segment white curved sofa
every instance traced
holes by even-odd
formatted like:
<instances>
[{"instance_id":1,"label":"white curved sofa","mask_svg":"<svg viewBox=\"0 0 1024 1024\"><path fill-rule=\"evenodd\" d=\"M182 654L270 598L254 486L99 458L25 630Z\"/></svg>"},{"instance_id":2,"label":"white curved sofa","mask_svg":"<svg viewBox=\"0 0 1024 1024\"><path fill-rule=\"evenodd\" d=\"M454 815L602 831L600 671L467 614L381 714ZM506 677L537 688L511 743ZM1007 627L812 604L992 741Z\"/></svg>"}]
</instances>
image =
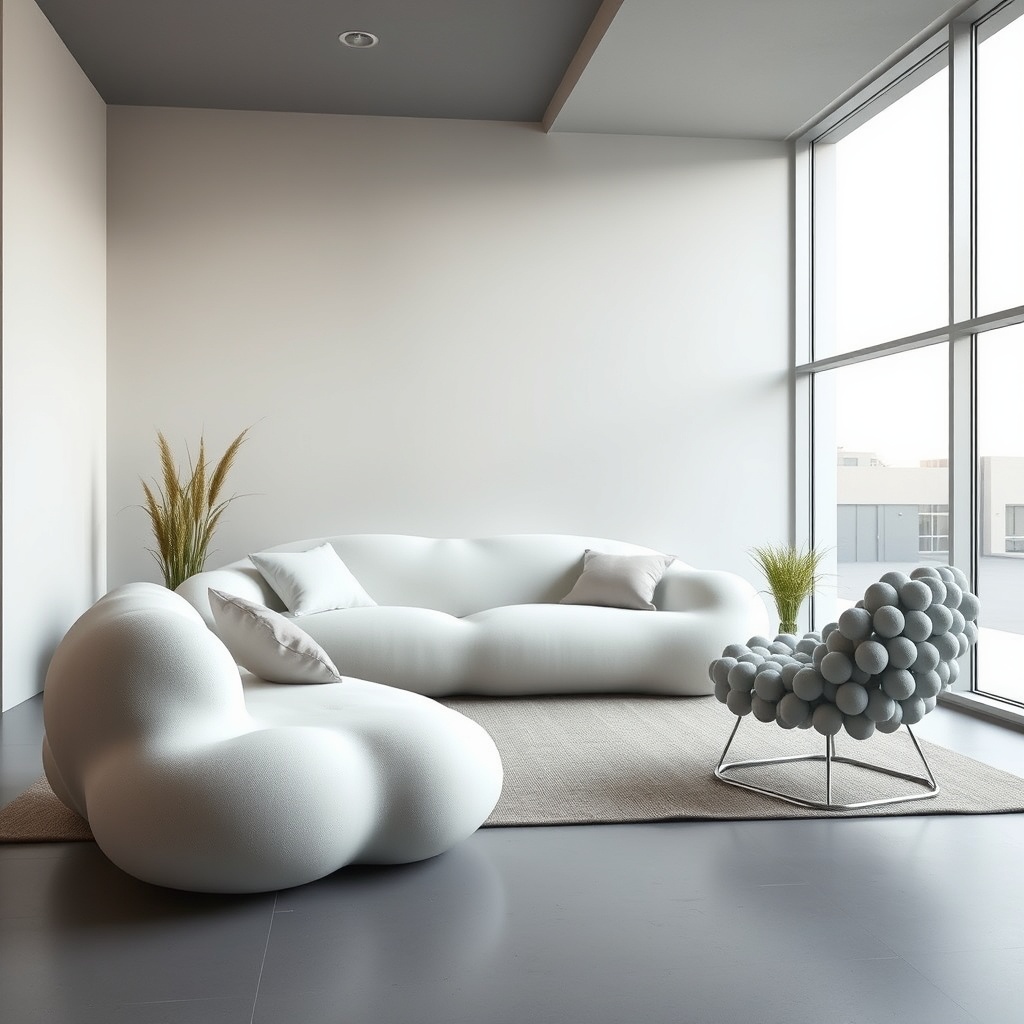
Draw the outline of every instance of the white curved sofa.
<instances>
[{"instance_id":1,"label":"white curved sofa","mask_svg":"<svg viewBox=\"0 0 1024 1024\"><path fill-rule=\"evenodd\" d=\"M487 731L469 719L425 697L367 681L281 686L241 676L230 653L182 598L153 583L133 583L114 590L84 613L64 637L50 663L44 693L44 770L58 799L87 819L102 851L128 874L162 886L196 891L258 892L305 884L351 863L393 864L431 858L466 838L484 822L500 796L503 766Z\"/></svg>"},{"instance_id":2,"label":"white curved sofa","mask_svg":"<svg viewBox=\"0 0 1024 1024\"><path fill-rule=\"evenodd\" d=\"M616 555L653 555L652 549L605 539L558 535L509 535L478 539L434 539L404 535L364 534L311 539L266 549L275 552L299 552L328 542L376 604L297 616L294 621L322 647L342 675L371 680L434 697L458 694L511 695L555 693L636 692L666 695L705 695L713 692L706 668L735 637L763 633L768 627L766 608L750 584L732 573L696 569L677 560L670 564L653 595L654 611L559 603L579 579L586 549ZM212 588L283 612L286 607L249 558L189 578L177 589L216 632L208 591Z\"/></svg>"}]
</instances>

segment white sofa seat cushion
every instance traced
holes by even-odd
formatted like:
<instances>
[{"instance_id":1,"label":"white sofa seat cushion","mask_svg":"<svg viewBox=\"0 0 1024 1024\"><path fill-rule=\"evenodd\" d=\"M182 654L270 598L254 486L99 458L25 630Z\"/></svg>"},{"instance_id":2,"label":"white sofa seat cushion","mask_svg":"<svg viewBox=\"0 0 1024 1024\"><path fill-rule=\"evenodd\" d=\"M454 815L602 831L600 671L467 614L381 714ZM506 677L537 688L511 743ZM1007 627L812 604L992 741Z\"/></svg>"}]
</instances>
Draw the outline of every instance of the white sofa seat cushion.
<instances>
[{"instance_id":1,"label":"white sofa seat cushion","mask_svg":"<svg viewBox=\"0 0 1024 1024\"><path fill-rule=\"evenodd\" d=\"M695 643L702 648L701 631L706 627L705 616L668 613L641 615L632 610L582 605L520 605L486 610L470 618L477 633L466 680L486 679L480 692L496 694L520 694L524 677L536 681L541 692L584 693L610 693L627 691L671 695L697 695L706 692L705 673L689 671Z\"/></svg>"},{"instance_id":2,"label":"white sofa seat cushion","mask_svg":"<svg viewBox=\"0 0 1024 1024\"><path fill-rule=\"evenodd\" d=\"M474 638L474 630L468 619L460 619L443 612L424 608L378 606L317 614L302 619L303 626L312 638L329 653L343 675L372 680L431 696L449 695L460 691L457 684L465 680L469 650Z\"/></svg>"},{"instance_id":3,"label":"white sofa seat cushion","mask_svg":"<svg viewBox=\"0 0 1024 1024\"><path fill-rule=\"evenodd\" d=\"M530 604L492 608L459 619L430 609L382 607L323 613L302 620L311 637L329 653L343 675L369 679L436 697L462 693L499 696L534 693L640 692L691 695L708 693L707 663L721 651L722 629L705 613L638 615L635 611L586 605Z\"/></svg>"}]
</instances>

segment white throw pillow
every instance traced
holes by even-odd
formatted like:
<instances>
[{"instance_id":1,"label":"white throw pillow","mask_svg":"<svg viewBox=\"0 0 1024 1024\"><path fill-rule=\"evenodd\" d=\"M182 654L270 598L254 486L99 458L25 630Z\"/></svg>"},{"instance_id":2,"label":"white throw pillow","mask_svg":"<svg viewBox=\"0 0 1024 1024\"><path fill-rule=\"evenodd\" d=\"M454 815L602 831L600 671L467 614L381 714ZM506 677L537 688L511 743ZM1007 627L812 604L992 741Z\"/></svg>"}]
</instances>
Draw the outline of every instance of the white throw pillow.
<instances>
[{"instance_id":1,"label":"white throw pillow","mask_svg":"<svg viewBox=\"0 0 1024 1024\"><path fill-rule=\"evenodd\" d=\"M654 592L668 566L675 560L674 556L658 555L617 555L601 553L588 549L584 553L584 568L572 590L559 603L592 605L640 610L656 610L653 600Z\"/></svg>"},{"instance_id":2,"label":"white throw pillow","mask_svg":"<svg viewBox=\"0 0 1024 1024\"><path fill-rule=\"evenodd\" d=\"M320 645L290 620L263 605L211 588L209 592L210 604L219 635L237 663L267 681L282 683L322 683L339 682L342 678L335 665Z\"/></svg>"},{"instance_id":3,"label":"white throw pillow","mask_svg":"<svg viewBox=\"0 0 1024 1024\"><path fill-rule=\"evenodd\" d=\"M293 615L306 615L333 609L376 606L376 602L369 596L342 561L330 543L325 543L315 548L300 552L263 552L249 555L250 559Z\"/></svg>"}]
</instances>

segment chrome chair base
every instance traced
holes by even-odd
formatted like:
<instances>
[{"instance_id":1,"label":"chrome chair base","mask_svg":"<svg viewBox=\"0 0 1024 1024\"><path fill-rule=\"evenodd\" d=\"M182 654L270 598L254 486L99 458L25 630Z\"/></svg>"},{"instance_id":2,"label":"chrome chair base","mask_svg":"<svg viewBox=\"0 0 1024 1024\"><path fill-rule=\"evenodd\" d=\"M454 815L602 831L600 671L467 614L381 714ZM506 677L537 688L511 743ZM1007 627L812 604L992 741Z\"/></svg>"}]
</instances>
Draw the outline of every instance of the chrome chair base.
<instances>
[{"instance_id":1,"label":"chrome chair base","mask_svg":"<svg viewBox=\"0 0 1024 1024\"><path fill-rule=\"evenodd\" d=\"M825 753L785 756L727 762L726 757L744 717L738 717L713 774L718 778L728 784L806 808L833 811L851 810L933 798L938 794L939 788L920 746L909 725L904 727L912 740L927 776L913 775L891 768L836 754L834 735L825 737ZM741 769L795 762L825 762L824 801L816 801L792 793L752 784L730 776ZM856 766L877 773L908 781L924 788L924 792L911 792L905 795L847 803L835 803L832 798L833 765L838 763Z\"/></svg>"}]
</instances>

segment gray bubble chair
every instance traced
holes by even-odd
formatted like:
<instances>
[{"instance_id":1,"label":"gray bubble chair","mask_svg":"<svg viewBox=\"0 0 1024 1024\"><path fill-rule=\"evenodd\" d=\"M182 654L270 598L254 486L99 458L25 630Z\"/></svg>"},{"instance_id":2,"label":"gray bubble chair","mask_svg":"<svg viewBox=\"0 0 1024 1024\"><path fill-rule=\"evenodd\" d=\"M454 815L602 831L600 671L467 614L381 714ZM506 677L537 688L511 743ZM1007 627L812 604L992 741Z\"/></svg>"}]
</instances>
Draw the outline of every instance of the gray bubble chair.
<instances>
[{"instance_id":1,"label":"gray bubble chair","mask_svg":"<svg viewBox=\"0 0 1024 1024\"><path fill-rule=\"evenodd\" d=\"M835 812L936 797L939 787L912 728L936 706L938 695L958 680L961 660L977 640L978 597L969 591L967 575L953 566L922 566L909 574L891 570L868 587L863 598L820 631L802 636L752 637L744 644L730 644L709 668L716 696L737 718L714 773L722 782L804 807ZM812 729L824 737L824 752L728 761L727 757L743 721L748 717L786 729ZM866 740L876 733L892 734L905 727L926 774L919 775L836 753L836 735L844 730L854 740ZM833 800L833 768L838 762L915 784L906 793L850 802ZM767 768L803 761L824 763L824 800L818 800L762 782Z\"/></svg>"}]
</instances>

